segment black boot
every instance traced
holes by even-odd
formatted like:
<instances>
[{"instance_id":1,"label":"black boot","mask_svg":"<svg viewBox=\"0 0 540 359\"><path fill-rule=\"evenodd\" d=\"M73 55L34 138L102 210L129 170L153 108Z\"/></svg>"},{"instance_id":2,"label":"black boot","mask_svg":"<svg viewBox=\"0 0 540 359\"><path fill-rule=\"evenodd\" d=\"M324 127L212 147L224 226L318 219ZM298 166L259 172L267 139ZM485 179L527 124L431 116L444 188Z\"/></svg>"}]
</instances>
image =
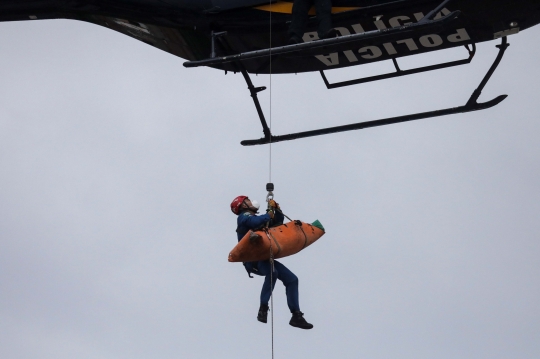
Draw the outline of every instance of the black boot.
<instances>
[{"instance_id":1,"label":"black boot","mask_svg":"<svg viewBox=\"0 0 540 359\"><path fill-rule=\"evenodd\" d=\"M321 39L323 39L334 38L338 36L338 31L333 28L329 30L323 35Z\"/></svg>"},{"instance_id":2,"label":"black boot","mask_svg":"<svg viewBox=\"0 0 540 359\"><path fill-rule=\"evenodd\" d=\"M269 309L268 305L265 305L261 304L261 305L258 312L257 320L263 323L267 323L268 309Z\"/></svg>"},{"instance_id":3,"label":"black boot","mask_svg":"<svg viewBox=\"0 0 540 359\"><path fill-rule=\"evenodd\" d=\"M303 317L303 313L299 311L295 311L292 313L292 317L289 323L291 326L303 329L312 329L313 325L307 322Z\"/></svg>"},{"instance_id":4,"label":"black boot","mask_svg":"<svg viewBox=\"0 0 540 359\"><path fill-rule=\"evenodd\" d=\"M303 43L303 42L302 38L297 35L293 34L294 35L291 35L288 41L288 45L294 45Z\"/></svg>"}]
</instances>

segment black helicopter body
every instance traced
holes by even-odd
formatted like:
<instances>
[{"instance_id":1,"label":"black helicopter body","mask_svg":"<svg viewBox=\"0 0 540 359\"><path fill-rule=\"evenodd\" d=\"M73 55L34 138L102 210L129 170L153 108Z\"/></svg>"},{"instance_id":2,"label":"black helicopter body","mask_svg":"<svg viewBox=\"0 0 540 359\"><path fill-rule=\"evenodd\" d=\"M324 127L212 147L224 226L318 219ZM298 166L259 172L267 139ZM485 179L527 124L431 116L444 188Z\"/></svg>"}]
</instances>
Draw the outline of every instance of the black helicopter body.
<instances>
[{"instance_id":1,"label":"black helicopter body","mask_svg":"<svg viewBox=\"0 0 540 359\"><path fill-rule=\"evenodd\" d=\"M267 0L70 0L0 0L0 21L51 19L61 18L85 21L106 27L120 32L187 60L194 61L209 58L211 51L211 32L228 32L220 40L216 48L217 55L227 55L265 49L270 46L269 27L270 11L272 15L272 47L287 45L287 29L291 19L292 1L276 1L271 6ZM426 33L419 37L397 36L390 42L345 45L326 54L314 55L308 54L285 56L274 59L272 66L272 73L294 73L325 70L378 61L469 44L489 41L502 36L519 32L540 23L540 2L528 0L493 0L487 1L453 0L437 16L446 15L455 10L461 11L461 16L441 33ZM402 26L419 21L439 4L441 0L333 0L333 24L341 36ZM244 65L249 73L269 73L268 58L261 59L246 61ZM304 41L316 40L316 19L312 18L304 36ZM233 64L220 64L212 67L235 71Z\"/></svg>"},{"instance_id":2,"label":"black helicopter body","mask_svg":"<svg viewBox=\"0 0 540 359\"><path fill-rule=\"evenodd\" d=\"M508 46L506 38L540 23L540 1L533 0L332 0L333 25L340 37L320 40L316 33L317 23L313 10L301 45L287 45L288 37L287 31L291 20L292 1L246 0L0 0L0 21L10 21L52 19L69 19L89 22L115 30L187 60L185 67L207 66L226 71L241 72L245 77L263 126L264 139L243 142L247 145L279 141L439 116L454 113L474 111L492 107L504 100L504 95L483 105L476 102L483 88L495 70ZM265 89L253 87L248 73L294 73L320 71L324 81L329 89L439 69L469 63L474 56L477 43L503 38L499 56L481 84L466 105L457 108L376 121L285 136L272 136L257 99L257 93ZM330 85L323 71L385 60L393 61L396 69L394 73ZM400 69L396 59L401 57L465 45L469 55L467 59L405 71Z\"/></svg>"}]
</instances>

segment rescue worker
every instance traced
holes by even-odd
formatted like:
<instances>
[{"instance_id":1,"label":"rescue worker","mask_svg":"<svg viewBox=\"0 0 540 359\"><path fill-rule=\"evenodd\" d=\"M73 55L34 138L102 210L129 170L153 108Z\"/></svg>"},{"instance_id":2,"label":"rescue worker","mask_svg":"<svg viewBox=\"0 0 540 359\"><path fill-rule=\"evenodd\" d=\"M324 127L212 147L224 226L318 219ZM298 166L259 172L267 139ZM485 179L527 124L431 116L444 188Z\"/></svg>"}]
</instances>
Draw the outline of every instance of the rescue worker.
<instances>
[{"instance_id":1,"label":"rescue worker","mask_svg":"<svg viewBox=\"0 0 540 359\"><path fill-rule=\"evenodd\" d=\"M303 42L303 37L307 23L310 9L314 4L318 22L318 33L319 39L324 39L334 37L336 37L337 33L335 29L333 29L331 16L332 6L331 0L294 0L292 11L292 20L289 29L289 44L297 44Z\"/></svg>"},{"instance_id":2,"label":"rescue worker","mask_svg":"<svg viewBox=\"0 0 540 359\"><path fill-rule=\"evenodd\" d=\"M274 260L274 270L271 276L271 266L270 259L265 261L251 262L243 263L248 273L251 277L251 273L265 277L260 297L260 306L257 318L261 323L267 323L267 317L269 308L268 304L270 299L272 290L275 286L277 279L281 280L285 286L288 306L292 314L292 317L289 323L291 326L303 329L310 329L314 326L307 322L304 318L299 306L298 279L289 269L278 261ZM234 214L238 215L237 222L237 237L239 242L250 230L255 231L265 227L269 222L269 227L275 226L283 224L284 216L280 209L279 205L273 200L269 201L269 209L266 214L257 216L258 209L247 196L239 196L232 201L231 205L231 209ZM270 282L272 277L273 283Z\"/></svg>"}]
</instances>

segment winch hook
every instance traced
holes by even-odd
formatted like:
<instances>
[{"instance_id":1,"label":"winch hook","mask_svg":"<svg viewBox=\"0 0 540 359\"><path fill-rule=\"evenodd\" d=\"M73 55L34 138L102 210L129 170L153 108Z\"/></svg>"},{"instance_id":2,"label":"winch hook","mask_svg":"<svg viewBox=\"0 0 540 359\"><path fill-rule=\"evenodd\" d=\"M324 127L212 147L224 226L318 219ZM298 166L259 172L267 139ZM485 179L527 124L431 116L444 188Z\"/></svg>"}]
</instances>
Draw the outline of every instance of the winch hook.
<instances>
[{"instance_id":1,"label":"winch hook","mask_svg":"<svg viewBox=\"0 0 540 359\"><path fill-rule=\"evenodd\" d=\"M272 183L268 183L267 182L266 189L268 192L266 199L267 202L274 199L274 193L273 195L274 188L274 184Z\"/></svg>"}]
</instances>

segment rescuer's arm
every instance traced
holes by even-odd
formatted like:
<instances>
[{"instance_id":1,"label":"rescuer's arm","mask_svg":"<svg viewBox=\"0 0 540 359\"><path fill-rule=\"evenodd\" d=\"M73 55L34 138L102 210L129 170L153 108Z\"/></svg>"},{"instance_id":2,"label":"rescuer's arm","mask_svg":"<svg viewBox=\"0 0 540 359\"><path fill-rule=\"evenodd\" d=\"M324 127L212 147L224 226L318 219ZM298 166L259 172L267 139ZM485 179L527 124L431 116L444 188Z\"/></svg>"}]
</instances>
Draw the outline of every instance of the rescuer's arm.
<instances>
[{"instance_id":1,"label":"rescuer's arm","mask_svg":"<svg viewBox=\"0 0 540 359\"><path fill-rule=\"evenodd\" d=\"M253 230L259 228L266 223L270 221L271 217L267 214L259 216L252 215L245 213L241 215L240 214L238 224L245 227Z\"/></svg>"}]
</instances>

